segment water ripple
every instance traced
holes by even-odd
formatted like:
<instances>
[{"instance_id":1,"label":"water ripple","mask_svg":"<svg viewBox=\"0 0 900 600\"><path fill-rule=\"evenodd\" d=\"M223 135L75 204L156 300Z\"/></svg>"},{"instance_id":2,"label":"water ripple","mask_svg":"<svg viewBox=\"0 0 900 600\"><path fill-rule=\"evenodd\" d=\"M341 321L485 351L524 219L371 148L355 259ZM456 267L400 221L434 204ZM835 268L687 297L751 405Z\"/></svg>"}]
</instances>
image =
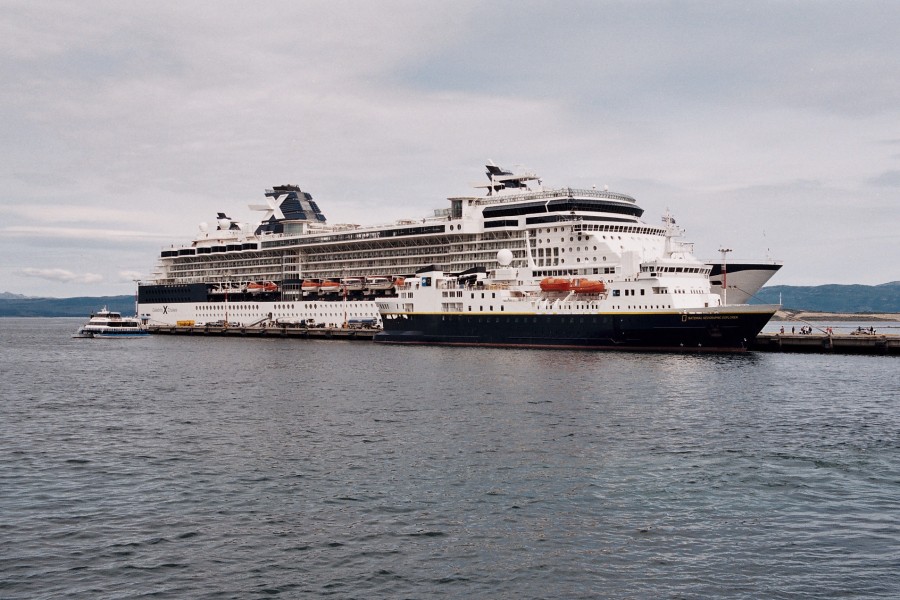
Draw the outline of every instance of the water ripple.
<instances>
[{"instance_id":1,"label":"water ripple","mask_svg":"<svg viewBox=\"0 0 900 600\"><path fill-rule=\"evenodd\" d=\"M5 599L126 597L257 598L273 597L750 598L900 597L900 548L900 413L896 359L882 357L625 355L579 352L377 347L363 344L290 340L216 340L156 337L145 340L71 340L76 320L2 320L0 403L0 597Z\"/></svg>"}]
</instances>

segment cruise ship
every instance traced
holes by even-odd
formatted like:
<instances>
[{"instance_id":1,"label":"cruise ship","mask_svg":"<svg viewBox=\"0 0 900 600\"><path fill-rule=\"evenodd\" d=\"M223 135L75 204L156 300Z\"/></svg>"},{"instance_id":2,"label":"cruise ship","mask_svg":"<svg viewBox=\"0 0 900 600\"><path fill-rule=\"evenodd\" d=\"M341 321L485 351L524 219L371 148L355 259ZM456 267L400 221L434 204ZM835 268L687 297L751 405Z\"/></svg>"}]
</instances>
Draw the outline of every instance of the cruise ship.
<instances>
[{"instance_id":1,"label":"cruise ship","mask_svg":"<svg viewBox=\"0 0 900 600\"><path fill-rule=\"evenodd\" d=\"M395 297L407 278L432 265L449 274L498 267L497 252L507 249L520 276L536 281L549 277L587 277L607 282L634 279L644 265L670 252L676 224L669 214L656 226L642 221L643 210L631 196L606 190L545 187L533 172L513 172L489 163L479 194L448 198L449 204L427 217L374 226L329 224L314 197L294 185L281 185L265 191L265 203L248 205L264 214L254 228L218 212L215 224L202 224L192 242L163 249L153 275L138 285L138 311L152 325L225 323L230 325L289 324L339 327L353 320L383 325L376 301ZM757 291L781 266L776 262L711 264L703 276L709 279L715 268L725 271L720 284L710 281L713 291L723 294L728 303L741 303ZM680 241L680 252L691 253L691 245Z\"/></svg>"},{"instance_id":2,"label":"cruise ship","mask_svg":"<svg viewBox=\"0 0 900 600\"><path fill-rule=\"evenodd\" d=\"M625 278L546 277L535 283L529 270L511 267L513 253L503 249L497 255L498 268L486 274L483 270L449 275L432 266L403 281L396 297L377 301L384 323L383 330L374 336L376 342L402 344L457 345L646 351L743 352L778 309L777 305L724 304L721 297L711 290L709 278L710 267L683 252L674 240L663 256L641 264L639 271Z\"/></svg>"}]
</instances>

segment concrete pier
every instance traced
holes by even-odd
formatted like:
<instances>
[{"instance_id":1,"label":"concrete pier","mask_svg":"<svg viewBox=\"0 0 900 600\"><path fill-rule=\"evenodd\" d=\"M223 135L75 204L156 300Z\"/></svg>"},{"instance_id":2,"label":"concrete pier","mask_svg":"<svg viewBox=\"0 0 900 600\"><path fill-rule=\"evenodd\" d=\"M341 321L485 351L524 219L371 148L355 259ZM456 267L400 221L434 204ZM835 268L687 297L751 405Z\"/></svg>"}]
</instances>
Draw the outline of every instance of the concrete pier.
<instances>
[{"instance_id":1,"label":"concrete pier","mask_svg":"<svg viewBox=\"0 0 900 600\"><path fill-rule=\"evenodd\" d=\"M751 350L771 352L829 353L844 354L891 355L900 356L900 335L892 334L873 334L869 333L853 334L828 334L820 333L804 334L760 333L750 345Z\"/></svg>"},{"instance_id":2,"label":"concrete pier","mask_svg":"<svg viewBox=\"0 0 900 600\"><path fill-rule=\"evenodd\" d=\"M760 333L749 345L750 350L764 352L784 352L830 354L900 355L900 334L826 334L822 333L802 334ZM168 326L152 325L147 328L151 334L220 337L257 337L372 341L379 329L361 328L308 327L287 325L251 326Z\"/></svg>"},{"instance_id":3,"label":"concrete pier","mask_svg":"<svg viewBox=\"0 0 900 600\"><path fill-rule=\"evenodd\" d=\"M148 330L151 334L204 336L215 337L258 337L323 339L371 341L378 330L369 328L346 328L312 327L282 325L258 326L171 326L149 325Z\"/></svg>"}]
</instances>

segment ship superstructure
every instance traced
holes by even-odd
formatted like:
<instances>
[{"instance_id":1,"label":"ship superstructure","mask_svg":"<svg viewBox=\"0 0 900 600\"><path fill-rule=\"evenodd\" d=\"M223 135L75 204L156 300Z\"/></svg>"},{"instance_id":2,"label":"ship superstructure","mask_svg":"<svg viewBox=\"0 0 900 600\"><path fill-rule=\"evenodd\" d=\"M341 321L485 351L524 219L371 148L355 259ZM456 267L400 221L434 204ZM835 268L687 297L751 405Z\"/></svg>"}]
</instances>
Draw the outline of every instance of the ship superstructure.
<instances>
[{"instance_id":1,"label":"ship superstructure","mask_svg":"<svg viewBox=\"0 0 900 600\"><path fill-rule=\"evenodd\" d=\"M433 264L448 273L497 268L497 251L509 250L512 264L536 280L546 277L589 277L610 280L637 278L643 266L660 256L693 258L691 245L676 240L674 219L667 215L659 226L642 222L643 210L631 196L605 190L544 187L536 173L514 173L491 164L487 168L487 182L476 186L484 195L450 197L448 207L436 210L428 217L375 226L329 224L312 195L291 184L266 190L266 203L249 206L264 213L259 225L251 227L219 213L214 227L203 225L191 244L163 249L152 280L139 285L139 310L155 323L174 324L177 320L228 321L250 324L265 321L311 322L338 325L350 318L380 318L373 300L394 295L403 279ZM742 289L739 269L728 273L728 287ZM766 281L753 281L752 294Z\"/></svg>"}]
</instances>

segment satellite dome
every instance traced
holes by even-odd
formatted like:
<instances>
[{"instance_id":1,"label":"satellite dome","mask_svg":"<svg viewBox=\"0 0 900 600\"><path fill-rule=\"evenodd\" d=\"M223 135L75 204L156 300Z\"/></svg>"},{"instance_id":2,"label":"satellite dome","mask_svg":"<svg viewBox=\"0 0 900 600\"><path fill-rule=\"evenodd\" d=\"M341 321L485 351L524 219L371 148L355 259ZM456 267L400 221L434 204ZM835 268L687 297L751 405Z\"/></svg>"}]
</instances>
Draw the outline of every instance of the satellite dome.
<instances>
[{"instance_id":1,"label":"satellite dome","mask_svg":"<svg viewBox=\"0 0 900 600\"><path fill-rule=\"evenodd\" d=\"M201 222L198 227L200 231L204 233L208 231L208 223L206 222Z\"/></svg>"},{"instance_id":2,"label":"satellite dome","mask_svg":"<svg viewBox=\"0 0 900 600\"><path fill-rule=\"evenodd\" d=\"M508 249L501 249L497 254L497 261L501 267L508 267L511 263L513 259L513 253Z\"/></svg>"}]
</instances>

